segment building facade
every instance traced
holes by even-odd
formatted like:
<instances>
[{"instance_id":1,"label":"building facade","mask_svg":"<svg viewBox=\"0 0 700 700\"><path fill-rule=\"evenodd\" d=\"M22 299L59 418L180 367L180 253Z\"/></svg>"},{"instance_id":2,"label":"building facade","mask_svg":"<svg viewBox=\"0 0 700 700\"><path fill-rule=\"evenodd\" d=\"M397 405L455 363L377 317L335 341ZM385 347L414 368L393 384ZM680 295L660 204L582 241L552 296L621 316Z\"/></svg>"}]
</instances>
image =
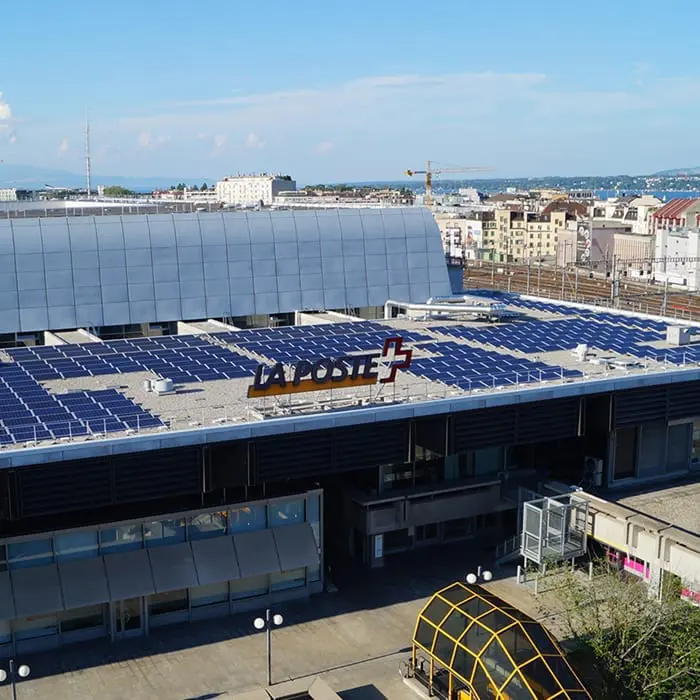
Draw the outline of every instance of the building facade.
<instances>
[{"instance_id":1,"label":"building facade","mask_svg":"<svg viewBox=\"0 0 700 700\"><path fill-rule=\"evenodd\" d=\"M696 229L680 228L672 230L662 228L657 231L656 240L654 275L657 283L680 287L692 291L700 291L700 230Z\"/></svg>"},{"instance_id":2,"label":"building facade","mask_svg":"<svg viewBox=\"0 0 700 700\"><path fill-rule=\"evenodd\" d=\"M275 198L283 191L296 191L296 182L287 176L271 175L264 174L260 175L248 175L227 177L217 182L215 187L216 197L219 202L232 207L246 207L260 205L269 206L273 204Z\"/></svg>"}]
</instances>

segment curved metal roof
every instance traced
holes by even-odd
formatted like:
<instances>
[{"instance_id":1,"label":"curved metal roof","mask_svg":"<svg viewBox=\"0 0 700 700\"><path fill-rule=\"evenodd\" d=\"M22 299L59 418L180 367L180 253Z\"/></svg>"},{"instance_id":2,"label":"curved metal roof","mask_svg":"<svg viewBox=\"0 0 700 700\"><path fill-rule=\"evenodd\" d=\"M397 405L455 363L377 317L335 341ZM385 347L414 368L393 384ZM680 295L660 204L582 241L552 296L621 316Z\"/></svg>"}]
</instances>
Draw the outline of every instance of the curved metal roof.
<instances>
[{"instance_id":1,"label":"curved metal roof","mask_svg":"<svg viewBox=\"0 0 700 700\"><path fill-rule=\"evenodd\" d=\"M97 216L0 220L0 333L280 313L306 309L339 309L383 305L388 298L418 302L451 292L438 226L426 208L409 208L236 212L157 215Z\"/></svg>"},{"instance_id":2,"label":"curved metal roof","mask_svg":"<svg viewBox=\"0 0 700 700\"><path fill-rule=\"evenodd\" d=\"M546 629L532 618L480 586L456 582L434 594L418 615L412 642L430 655L454 676L458 685L472 690L477 700L500 698L514 700L556 698L582 699L591 697L568 663L559 645Z\"/></svg>"}]
</instances>

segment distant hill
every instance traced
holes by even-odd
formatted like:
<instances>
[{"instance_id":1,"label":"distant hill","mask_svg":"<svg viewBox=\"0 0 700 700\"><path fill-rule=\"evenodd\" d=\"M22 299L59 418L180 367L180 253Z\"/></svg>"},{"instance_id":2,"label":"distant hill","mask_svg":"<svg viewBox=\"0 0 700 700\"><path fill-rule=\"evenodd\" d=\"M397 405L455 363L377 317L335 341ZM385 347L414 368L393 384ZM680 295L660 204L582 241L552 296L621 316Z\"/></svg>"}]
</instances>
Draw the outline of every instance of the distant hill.
<instances>
[{"instance_id":1,"label":"distant hill","mask_svg":"<svg viewBox=\"0 0 700 700\"><path fill-rule=\"evenodd\" d=\"M654 174L654 176L670 177L688 175L700 175L700 167L692 167L690 168L683 168L660 171Z\"/></svg>"},{"instance_id":2,"label":"distant hill","mask_svg":"<svg viewBox=\"0 0 700 700\"><path fill-rule=\"evenodd\" d=\"M32 166L0 163L0 187L11 187L31 189L40 189L47 185L55 187L80 188L85 187L85 175L66 171L41 168ZM211 183L215 182L217 178L196 178L177 176L135 177L116 175L103 175L93 174L92 179L93 186L102 185L120 185L132 190L150 191L154 189L169 187L180 182L200 186L204 180Z\"/></svg>"}]
</instances>

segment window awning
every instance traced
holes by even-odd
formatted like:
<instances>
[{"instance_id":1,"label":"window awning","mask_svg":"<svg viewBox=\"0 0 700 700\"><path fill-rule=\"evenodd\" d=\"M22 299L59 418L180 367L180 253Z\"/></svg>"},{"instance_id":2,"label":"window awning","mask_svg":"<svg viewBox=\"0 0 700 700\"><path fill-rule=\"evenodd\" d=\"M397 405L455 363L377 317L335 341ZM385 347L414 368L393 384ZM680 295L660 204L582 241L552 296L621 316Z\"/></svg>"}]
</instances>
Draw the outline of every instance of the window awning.
<instances>
[{"instance_id":1,"label":"window awning","mask_svg":"<svg viewBox=\"0 0 700 700\"><path fill-rule=\"evenodd\" d=\"M53 613L64 609L62 598L57 566L54 564L44 566L16 569L10 572L17 617L23 617Z\"/></svg>"},{"instance_id":2,"label":"window awning","mask_svg":"<svg viewBox=\"0 0 700 700\"><path fill-rule=\"evenodd\" d=\"M108 602L110 599L103 557L96 557L59 562L58 568L65 607L67 609L89 606Z\"/></svg>"},{"instance_id":3,"label":"window awning","mask_svg":"<svg viewBox=\"0 0 700 700\"><path fill-rule=\"evenodd\" d=\"M155 590L148 554L145 550L137 550L105 555L104 559L111 602L152 594Z\"/></svg>"},{"instance_id":4,"label":"window awning","mask_svg":"<svg viewBox=\"0 0 700 700\"><path fill-rule=\"evenodd\" d=\"M258 531L235 534L233 539L242 578L245 578L280 572L281 570L274 539L271 530L260 530Z\"/></svg>"},{"instance_id":5,"label":"window awning","mask_svg":"<svg viewBox=\"0 0 700 700\"><path fill-rule=\"evenodd\" d=\"M159 547L148 550L156 592L161 593L199 585L191 549L189 543L181 543L179 544Z\"/></svg>"},{"instance_id":6,"label":"window awning","mask_svg":"<svg viewBox=\"0 0 700 700\"><path fill-rule=\"evenodd\" d=\"M5 620L13 619L15 616L15 609L11 585L9 572L0 572L0 619Z\"/></svg>"},{"instance_id":7,"label":"window awning","mask_svg":"<svg viewBox=\"0 0 700 700\"><path fill-rule=\"evenodd\" d=\"M200 584L204 585L239 579L241 575L239 565L231 536L222 536L214 538L192 541L191 545L196 569Z\"/></svg>"},{"instance_id":8,"label":"window awning","mask_svg":"<svg viewBox=\"0 0 700 700\"><path fill-rule=\"evenodd\" d=\"M319 562L318 550L313 532L309 523L304 522L272 529L282 570L287 571L308 566L317 566Z\"/></svg>"}]
</instances>

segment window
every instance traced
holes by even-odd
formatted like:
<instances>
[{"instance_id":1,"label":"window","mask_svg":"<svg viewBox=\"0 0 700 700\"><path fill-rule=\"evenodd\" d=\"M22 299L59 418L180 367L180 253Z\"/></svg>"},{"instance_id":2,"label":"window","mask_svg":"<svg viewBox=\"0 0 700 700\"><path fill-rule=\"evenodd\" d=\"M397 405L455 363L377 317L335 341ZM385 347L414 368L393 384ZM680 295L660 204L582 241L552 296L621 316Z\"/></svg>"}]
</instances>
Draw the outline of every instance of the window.
<instances>
[{"instance_id":1,"label":"window","mask_svg":"<svg viewBox=\"0 0 700 700\"><path fill-rule=\"evenodd\" d=\"M277 591L303 587L305 584L305 567L301 568L279 573L274 573L270 575L270 588L272 592Z\"/></svg>"},{"instance_id":2,"label":"window","mask_svg":"<svg viewBox=\"0 0 700 700\"><path fill-rule=\"evenodd\" d=\"M187 589L183 589L164 593L152 594L149 599L149 610L151 615L156 616L186 610L188 609Z\"/></svg>"},{"instance_id":3,"label":"window","mask_svg":"<svg viewBox=\"0 0 700 700\"><path fill-rule=\"evenodd\" d=\"M92 557L98 555L98 531L86 531L80 532L61 534L55 536L55 549L56 557L57 561Z\"/></svg>"},{"instance_id":4,"label":"window","mask_svg":"<svg viewBox=\"0 0 700 700\"><path fill-rule=\"evenodd\" d=\"M310 524L318 547L320 547L321 542L320 523L320 518L321 498L320 494L312 494L307 497L306 512L306 519ZM309 579L312 580L319 580L317 579Z\"/></svg>"},{"instance_id":5,"label":"window","mask_svg":"<svg viewBox=\"0 0 700 700\"><path fill-rule=\"evenodd\" d=\"M144 541L147 548L162 546L184 542L185 540L185 524L183 519L166 519L162 520L144 523Z\"/></svg>"},{"instance_id":6,"label":"window","mask_svg":"<svg viewBox=\"0 0 700 700\"><path fill-rule=\"evenodd\" d=\"M44 539L42 540L32 540L21 542L7 544L7 550L8 564L10 569L22 568L38 566L53 563L53 547L51 539Z\"/></svg>"},{"instance_id":7,"label":"window","mask_svg":"<svg viewBox=\"0 0 700 700\"><path fill-rule=\"evenodd\" d=\"M229 513L229 533L236 533L266 529L267 525L266 510L265 506L257 504L252 504L231 509Z\"/></svg>"},{"instance_id":8,"label":"window","mask_svg":"<svg viewBox=\"0 0 700 700\"><path fill-rule=\"evenodd\" d=\"M60 613L60 617L61 631L64 633L87 629L91 629L103 627L105 623L105 606L101 605L95 605L70 610Z\"/></svg>"},{"instance_id":9,"label":"window","mask_svg":"<svg viewBox=\"0 0 700 700\"><path fill-rule=\"evenodd\" d=\"M268 575L262 575L260 576L250 577L230 582L231 596L235 600L256 597L267 594L268 590Z\"/></svg>"},{"instance_id":10,"label":"window","mask_svg":"<svg viewBox=\"0 0 700 700\"><path fill-rule=\"evenodd\" d=\"M700 462L700 419L695 419L693 426L692 442L691 457L691 461L694 463Z\"/></svg>"},{"instance_id":11,"label":"window","mask_svg":"<svg viewBox=\"0 0 700 700\"><path fill-rule=\"evenodd\" d=\"M190 540L203 539L218 536L226 533L227 527L227 513L225 512L206 513L202 513L189 518L188 529L188 537Z\"/></svg>"},{"instance_id":12,"label":"window","mask_svg":"<svg viewBox=\"0 0 700 700\"><path fill-rule=\"evenodd\" d=\"M616 431L615 456L615 479L634 477L636 469L637 431L637 427L621 428Z\"/></svg>"},{"instance_id":13,"label":"window","mask_svg":"<svg viewBox=\"0 0 700 700\"><path fill-rule=\"evenodd\" d=\"M292 524L304 521L304 499L298 499L296 500L288 500L272 503L268 505L270 527L278 527Z\"/></svg>"},{"instance_id":14,"label":"window","mask_svg":"<svg viewBox=\"0 0 700 700\"><path fill-rule=\"evenodd\" d=\"M218 583L210 584L197 587L190 589L190 596L192 608L203 607L227 602L229 595L229 586L227 581Z\"/></svg>"},{"instance_id":15,"label":"window","mask_svg":"<svg viewBox=\"0 0 700 700\"><path fill-rule=\"evenodd\" d=\"M50 614L48 615L37 615L21 619L17 619L12 622L12 627L17 640L31 639L50 636L57 634L58 630L58 619L56 614Z\"/></svg>"},{"instance_id":16,"label":"window","mask_svg":"<svg viewBox=\"0 0 700 700\"><path fill-rule=\"evenodd\" d=\"M666 466L666 471L674 471L682 469L687 469L690 458L691 430L692 424L688 423L669 425L668 432L667 463Z\"/></svg>"},{"instance_id":17,"label":"window","mask_svg":"<svg viewBox=\"0 0 700 700\"><path fill-rule=\"evenodd\" d=\"M100 551L103 555L117 552L141 549L143 545L141 524L132 524L105 529L100 531Z\"/></svg>"}]
</instances>

